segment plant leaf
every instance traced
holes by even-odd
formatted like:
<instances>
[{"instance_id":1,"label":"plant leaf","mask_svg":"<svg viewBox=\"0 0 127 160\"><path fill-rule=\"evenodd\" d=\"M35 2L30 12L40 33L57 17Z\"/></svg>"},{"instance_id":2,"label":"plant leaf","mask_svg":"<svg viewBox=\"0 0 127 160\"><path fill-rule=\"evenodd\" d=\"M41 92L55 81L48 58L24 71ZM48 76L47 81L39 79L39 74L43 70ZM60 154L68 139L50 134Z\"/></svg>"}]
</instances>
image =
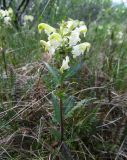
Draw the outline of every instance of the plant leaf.
<instances>
[{"instance_id":1,"label":"plant leaf","mask_svg":"<svg viewBox=\"0 0 127 160\"><path fill-rule=\"evenodd\" d=\"M60 79L61 81L60 75L57 70L49 65L48 63L44 62L45 65L50 73L53 77L54 80L56 84L60 84Z\"/></svg>"},{"instance_id":2,"label":"plant leaf","mask_svg":"<svg viewBox=\"0 0 127 160\"><path fill-rule=\"evenodd\" d=\"M65 100L63 106L64 104L63 109L64 107L64 113L66 119L66 116L71 109L73 108L75 101L74 97L72 96L71 96Z\"/></svg>"},{"instance_id":3,"label":"plant leaf","mask_svg":"<svg viewBox=\"0 0 127 160\"><path fill-rule=\"evenodd\" d=\"M82 63L78 63L80 64L77 64L70 68L65 76L65 79L67 79L71 77L77 73L81 67Z\"/></svg>"},{"instance_id":4,"label":"plant leaf","mask_svg":"<svg viewBox=\"0 0 127 160\"><path fill-rule=\"evenodd\" d=\"M53 94L52 95L52 99L54 110L53 116L53 120L58 123L60 123L60 111L58 98Z\"/></svg>"},{"instance_id":5,"label":"plant leaf","mask_svg":"<svg viewBox=\"0 0 127 160\"><path fill-rule=\"evenodd\" d=\"M95 98L91 98L89 99L84 99L78 102L77 103L66 115L66 117L71 117L75 111L76 110L82 107L82 106L87 104L93 100L95 100Z\"/></svg>"}]
</instances>

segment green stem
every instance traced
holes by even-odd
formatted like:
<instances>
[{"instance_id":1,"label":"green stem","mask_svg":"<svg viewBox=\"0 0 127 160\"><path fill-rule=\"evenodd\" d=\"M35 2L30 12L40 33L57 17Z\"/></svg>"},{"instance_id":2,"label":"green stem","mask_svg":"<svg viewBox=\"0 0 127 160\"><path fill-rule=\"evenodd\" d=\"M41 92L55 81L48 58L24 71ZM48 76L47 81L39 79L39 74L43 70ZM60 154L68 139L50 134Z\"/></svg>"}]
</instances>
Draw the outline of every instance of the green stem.
<instances>
[{"instance_id":1,"label":"green stem","mask_svg":"<svg viewBox=\"0 0 127 160\"><path fill-rule=\"evenodd\" d=\"M4 65L5 71L7 76L7 65L5 53L4 49L2 49L2 53Z\"/></svg>"},{"instance_id":2,"label":"green stem","mask_svg":"<svg viewBox=\"0 0 127 160\"><path fill-rule=\"evenodd\" d=\"M64 136L64 131L63 118L63 104L62 99L61 97L59 102L60 112L60 127L61 137L60 141L62 144Z\"/></svg>"}]
</instances>

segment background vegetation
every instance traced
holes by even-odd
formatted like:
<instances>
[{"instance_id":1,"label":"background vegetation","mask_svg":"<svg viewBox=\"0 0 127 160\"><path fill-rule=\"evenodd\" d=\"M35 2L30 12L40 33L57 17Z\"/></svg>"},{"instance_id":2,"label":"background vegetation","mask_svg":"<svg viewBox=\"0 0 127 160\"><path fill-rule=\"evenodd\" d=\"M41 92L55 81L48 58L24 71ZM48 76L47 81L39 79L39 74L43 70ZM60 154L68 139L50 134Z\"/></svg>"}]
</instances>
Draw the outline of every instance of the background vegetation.
<instances>
[{"instance_id":1,"label":"background vegetation","mask_svg":"<svg viewBox=\"0 0 127 160\"><path fill-rule=\"evenodd\" d=\"M127 129L126 125L127 121L127 45L127 9L123 4L114 6L110 0L40 0L33 0L28 3L23 12L18 12L20 16L17 16L17 9L20 2L15 0L11 4L15 14L12 27L0 24L0 159L15 160L44 160L50 159L81 160L123 160L127 158L127 152L126 148L127 144ZM89 53L85 59L84 64L75 77L74 75L70 82L66 81L67 91L68 95L65 95L64 106L65 119L64 122L65 129L64 134L64 146L62 150L58 144L59 134L59 125L56 120L57 119L58 111L56 107L58 102L56 97L52 97L52 93L55 89L53 81L43 63L44 60L48 61L39 43L40 39L45 38L45 36L38 33L37 27L39 23L44 22L56 27L62 20L66 20L69 18L76 19L85 21L88 29L86 40L91 43L91 48ZM24 25L23 15L33 15L35 20Z\"/></svg>"}]
</instances>

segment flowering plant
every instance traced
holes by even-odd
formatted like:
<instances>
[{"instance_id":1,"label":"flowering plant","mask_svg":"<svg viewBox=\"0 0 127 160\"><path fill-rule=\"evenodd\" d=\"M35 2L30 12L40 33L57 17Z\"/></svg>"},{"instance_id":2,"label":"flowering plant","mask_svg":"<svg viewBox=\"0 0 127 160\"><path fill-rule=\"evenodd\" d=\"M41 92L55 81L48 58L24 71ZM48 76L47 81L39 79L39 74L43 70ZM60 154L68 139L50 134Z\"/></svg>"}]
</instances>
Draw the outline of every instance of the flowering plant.
<instances>
[{"instance_id":1,"label":"flowering plant","mask_svg":"<svg viewBox=\"0 0 127 160\"><path fill-rule=\"evenodd\" d=\"M32 15L25 15L23 18L23 22L24 20L23 25L26 26L31 22L33 22L34 18Z\"/></svg>"},{"instance_id":2,"label":"flowering plant","mask_svg":"<svg viewBox=\"0 0 127 160\"><path fill-rule=\"evenodd\" d=\"M82 42L81 39L86 36L87 28L84 22L82 21L74 20L70 19L69 21L64 22L64 21L61 23L59 28L57 29L45 23L41 23L38 25L38 29L40 33L44 31L47 36L47 41L41 40L40 41L41 45L50 56L53 60L57 69L55 69L48 64L46 62L45 64L50 72L54 78L56 83L59 88L55 88L55 93L53 93L53 100L54 112L56 121L60 124L61 142L63 141L64 132L63 127L64 129L63 120L64 120L63 115L64 107L65 93L66 92L64 84L65 79L75 74L79 68L78 66L81 59L82 61L82 55L84 55L84 53L89 51L90 47L90 43L86 42ZM75 62L77 64L75 68L74 66ZM67 108L67 103L66 106Z\"/></svg>"},{"instance_id":3,"label":"flowering plant","mask_svg":"<svg viewBox=\"0 0 127 160\"><path fill-rule=\"evenodd\" d=\"M0 9L0 22L1 20L2 24L5 24L7 26L11 26L13 15L14 15L13 12L12 8L7 9L9 10L4 10Z\"/></svg>"}]
</instances>

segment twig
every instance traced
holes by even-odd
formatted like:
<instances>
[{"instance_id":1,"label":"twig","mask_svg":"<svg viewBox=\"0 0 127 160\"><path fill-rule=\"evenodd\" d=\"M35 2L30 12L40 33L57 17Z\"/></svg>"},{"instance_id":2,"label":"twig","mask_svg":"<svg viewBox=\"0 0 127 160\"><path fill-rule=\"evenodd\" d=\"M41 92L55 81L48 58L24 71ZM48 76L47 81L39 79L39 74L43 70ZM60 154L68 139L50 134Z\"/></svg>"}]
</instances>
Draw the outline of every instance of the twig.
<instances>
[{"instance_id":1,"label":"twig","mask_svg":"<svg viewBox=\"0 0 127 160\"><path fill-rule=\"evenodd\" d=\"M73 94L74 95L76 95L85 91L98 89L103 89L107 86L104 86L100 87L92 87L83 89Z\"/></svg>"}]
</instances>

